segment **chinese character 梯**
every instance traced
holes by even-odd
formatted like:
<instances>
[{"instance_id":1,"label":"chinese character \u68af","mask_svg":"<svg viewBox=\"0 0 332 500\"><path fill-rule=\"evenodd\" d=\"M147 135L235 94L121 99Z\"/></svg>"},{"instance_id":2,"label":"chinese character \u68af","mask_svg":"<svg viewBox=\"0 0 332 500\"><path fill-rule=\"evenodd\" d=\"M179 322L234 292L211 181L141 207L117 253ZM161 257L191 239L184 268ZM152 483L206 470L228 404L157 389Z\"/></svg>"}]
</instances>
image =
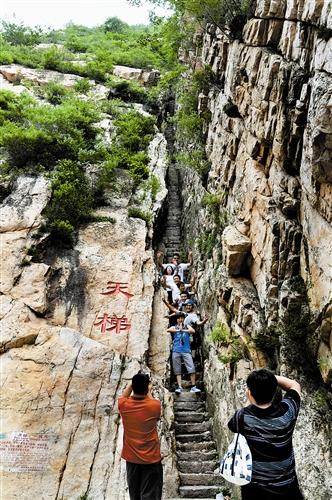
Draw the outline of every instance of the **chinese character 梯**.
<instances>
[{"instance_id":1,"label":"chinese character \u68af","mask_svg":"<svg viewBox=\"0 0 332 500\"><path fill-rule=\"evenodd\" d=\"M115 330L118 335L122 331L130 331L131 325L128 320L124 315L121 317L117 317L114 313L111 318L107 313L104 313L103 316L99 316L94 324L96 326L100 326L101 333L105 335L107 331Z\"/></svg>"}]
</instances>

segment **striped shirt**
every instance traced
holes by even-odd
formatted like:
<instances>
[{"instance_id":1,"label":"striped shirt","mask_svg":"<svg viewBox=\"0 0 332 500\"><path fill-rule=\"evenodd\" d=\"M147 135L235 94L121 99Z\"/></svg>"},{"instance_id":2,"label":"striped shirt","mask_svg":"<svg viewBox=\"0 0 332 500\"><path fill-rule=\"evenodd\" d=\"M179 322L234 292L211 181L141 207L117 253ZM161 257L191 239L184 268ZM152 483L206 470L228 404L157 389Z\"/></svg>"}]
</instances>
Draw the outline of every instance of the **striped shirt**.
<instances>
[{"instance_id":1,"label":"striped shirt","mask_svg":"<svg viewBox=\"0 0 332 500\"><path fill-rule=\"evenodd\" d=\"M227 425L232 432L239 432L245 436L251 451L253 461L251 486L256 485L270 493L283 494L297 482L295 468L295 462L292 441L292 437L300 406L300 396L295 390L289 390L279 404L263 409L253 405L244 408L236 412Z\"/></svg>"}]
</instances>

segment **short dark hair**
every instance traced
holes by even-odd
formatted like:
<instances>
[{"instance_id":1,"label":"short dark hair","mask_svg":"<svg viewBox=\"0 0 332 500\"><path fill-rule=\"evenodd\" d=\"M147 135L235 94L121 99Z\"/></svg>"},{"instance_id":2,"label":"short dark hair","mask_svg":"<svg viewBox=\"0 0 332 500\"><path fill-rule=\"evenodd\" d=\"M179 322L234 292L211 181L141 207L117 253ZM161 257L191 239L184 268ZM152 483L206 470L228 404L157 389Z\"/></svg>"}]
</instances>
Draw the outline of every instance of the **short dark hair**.
<instances>
[{"instance_id":1,"label":"short dark hair","mask_svg":"<svg viewBox=\"0 0 332 500\"><path fill-rule=\"evenodd\" d=\"M185 314L182 312L177 312L176 314L177 318L181 317L185 317Z\"/></svg>"},{"instance_id":2,"label":"short dark hair","mask_svg":"<svg viewBox=\"0 0 332 500\"><path fill-rule=\"evenodd\" d=\"M178 252L174 252L173 255L173 257L178 256L176 257L180 257L180 254Z\"/></svg>"},{"instance_id":3,"label":"short dark hair","mask_svg":"<svg viewBox=\"0 0 332 500\"><path fill-rule=\"evenodd\" d=\"M138 372L137 374L133 376L132 381L132 388L134 393L139 395L143 395L147 394L150 381L149 375L142 373Z\"/></svg>"},{"instance_id":4,"label":"short dark hair","mask_svg":"<svg viewBox=\"0 0 332 500\"><path fill-rule=\"evenodd\" d=\"M270 371L266 369L259 369L251 372L247 379L247 385L251 393L257 404L265 404L270 403L273 399L275 395L278 383L276 378L274 374Z\"/></svg>"}]
</instances>

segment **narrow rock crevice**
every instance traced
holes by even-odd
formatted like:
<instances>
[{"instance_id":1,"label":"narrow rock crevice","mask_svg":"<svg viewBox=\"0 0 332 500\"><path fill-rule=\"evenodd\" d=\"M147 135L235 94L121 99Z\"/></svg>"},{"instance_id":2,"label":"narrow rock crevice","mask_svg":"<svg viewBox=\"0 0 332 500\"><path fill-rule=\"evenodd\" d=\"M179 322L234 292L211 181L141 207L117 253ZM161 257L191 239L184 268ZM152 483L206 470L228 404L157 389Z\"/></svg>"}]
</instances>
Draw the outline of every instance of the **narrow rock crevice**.
<instances>
[{"instance_id":1,"label":"narrow rock crevice","mask_svg":"<svg viewBox=\"0 0 332 500\"><path fill-rule=\"evenodd\" d=\"M198 394L185 391L179 395L174 395L173 402L174 426L174 451L179 484L178 493L182 498L215 498L216 494L220 492L223 481L214 471L218 464L218 454L216 444L213 437L204 392ZM164 255L164 264L170 260L174 252L179 252L183 251L182 238L182 212L181 179L179 168L173 161L169 167L166 181L168 192L168 196L162 208L164 216L162 220L157 220L154 230L154 248L162 251ZM168 326L167 311L162 301L165 292L158 284L154 296L148 356L148 366L152 373L160 377L166 387L170 390L174 390L175 386L171 366L171 339L167 331ZM203 378L201 343L199 332L197 332L198 340L196 348L193 353L196 370L197 384L203 391L204 385ZM188 386L188 374L183 374L183 385Z\"/></svg>"}]
</instances>

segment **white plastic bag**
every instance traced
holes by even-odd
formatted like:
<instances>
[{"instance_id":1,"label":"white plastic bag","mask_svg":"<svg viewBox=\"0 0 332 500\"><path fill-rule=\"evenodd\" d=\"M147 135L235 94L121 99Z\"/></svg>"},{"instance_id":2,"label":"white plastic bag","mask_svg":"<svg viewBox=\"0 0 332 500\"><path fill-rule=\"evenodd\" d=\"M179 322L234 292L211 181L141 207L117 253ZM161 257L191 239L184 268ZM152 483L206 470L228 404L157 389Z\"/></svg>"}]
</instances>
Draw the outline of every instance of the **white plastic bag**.
<instances>
[{"instance_id":1,"label":"white plastic bag","mask_svg":"<svg viewBox=\"0 0 332 500\"><path fill-rule=\"evenodd\" d=\"M227 481L241 486L250 483L252 474L252 459L250 449L244 436L240 434L236 434L233 440L229 446L220 464L220 473Z\"/></svg>"}]
</instances>

